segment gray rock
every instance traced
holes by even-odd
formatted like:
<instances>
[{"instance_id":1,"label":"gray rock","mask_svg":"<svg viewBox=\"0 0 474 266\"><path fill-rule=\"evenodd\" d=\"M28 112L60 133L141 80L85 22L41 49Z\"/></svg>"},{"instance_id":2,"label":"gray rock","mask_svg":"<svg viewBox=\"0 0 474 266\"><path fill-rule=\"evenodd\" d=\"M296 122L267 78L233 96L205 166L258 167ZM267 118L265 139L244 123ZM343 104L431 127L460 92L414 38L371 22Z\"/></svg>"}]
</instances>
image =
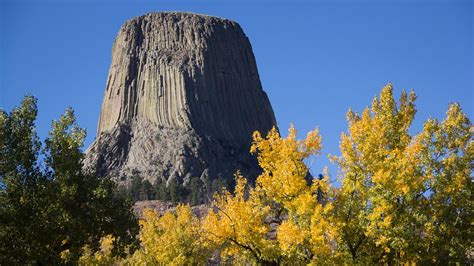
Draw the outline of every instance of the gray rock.
<instances>
[{"instance_id":1,"label":"gray rock","mask_svg":"<svg viewBox=\"0 0 474 266\"><path fill-rule=\"evenodd\" d=\"M153 182L160 178L167 182L175 179L186 184L190 177L213 178L219 176L233 179L233 173L238 169L248 176L255 176L259 170L256 159L249 154L252 133L256 130L266 133L276 124L274 114L268 98L261 85L255 60L248 38L236 22L215 17L179 12L150 13L131 19L122 26L113 46L111 64L101 111L96 139L86 152L85 165L101 176L111 176L117 180L126 181L135 176L140 176Z\"/></svg>"}]
</instances>

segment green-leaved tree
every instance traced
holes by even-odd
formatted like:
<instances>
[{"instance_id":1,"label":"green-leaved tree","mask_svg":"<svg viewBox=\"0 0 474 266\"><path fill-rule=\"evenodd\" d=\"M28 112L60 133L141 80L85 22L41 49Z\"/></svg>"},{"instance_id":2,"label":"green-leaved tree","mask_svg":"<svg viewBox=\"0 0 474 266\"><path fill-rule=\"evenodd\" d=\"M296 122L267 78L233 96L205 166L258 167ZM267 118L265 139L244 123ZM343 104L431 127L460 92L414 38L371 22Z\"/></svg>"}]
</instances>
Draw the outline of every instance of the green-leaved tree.
<instances>
[{"instance_id":1,"label":"green-leaved tree","mask_svg":"<svg viewBox=\"0 0 474 266\"><path fill-rule=\"evenodd\" d=\"M87 245L98 249L100 238L106 235L113 235L116 239L114 254L122 254L128 246L135 243L135 236L138 229L137 221L131 210L131 202L122 197L115 191L116 186L111 179L97 178L93 173L84 170L82 147L86 132L76 124L73 109L67 109L64 115L52 123L52 128L43 147L37 136L35 122L38 111L36 98L27 95L20 105L10 112L0 111L0 261L0 265L23 264L56 264L62 262L74 262L79 258L83 246Z\"/></svg>"}]
</instances>

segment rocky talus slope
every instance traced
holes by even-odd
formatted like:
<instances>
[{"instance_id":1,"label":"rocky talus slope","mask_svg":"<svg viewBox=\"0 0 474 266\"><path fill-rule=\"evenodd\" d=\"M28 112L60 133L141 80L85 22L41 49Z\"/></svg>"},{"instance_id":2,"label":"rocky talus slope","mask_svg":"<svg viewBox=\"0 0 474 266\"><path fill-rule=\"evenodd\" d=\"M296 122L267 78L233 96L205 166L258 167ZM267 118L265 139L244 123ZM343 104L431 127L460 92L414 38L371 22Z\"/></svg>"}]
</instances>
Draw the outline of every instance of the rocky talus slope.
<instances>
[{"instance_id":1,"label":"rocky talus slope","mask_svg":"<svg viewBox=\"0 0 474 266\"><path fill-rule=\"evenodd\" d=\"M99 176L111 176L117 180L126 181L131 177L140 176L154 183L158 177L167 182L173 180L186 184L192 176L212 179L220 176L230 179L238 168L246 175L255 176L259 170L255 159L249 153L252 132L256 130L266 133L276 124L274 114L268 98L261 85L255 60L249 40L236 22L215 17L179 12L165 12L148 14L128 20L120 29L112 50L112 59L100 115L96 139L86 152L86 167L91 167Z\"/></svg>"}]
</instances>

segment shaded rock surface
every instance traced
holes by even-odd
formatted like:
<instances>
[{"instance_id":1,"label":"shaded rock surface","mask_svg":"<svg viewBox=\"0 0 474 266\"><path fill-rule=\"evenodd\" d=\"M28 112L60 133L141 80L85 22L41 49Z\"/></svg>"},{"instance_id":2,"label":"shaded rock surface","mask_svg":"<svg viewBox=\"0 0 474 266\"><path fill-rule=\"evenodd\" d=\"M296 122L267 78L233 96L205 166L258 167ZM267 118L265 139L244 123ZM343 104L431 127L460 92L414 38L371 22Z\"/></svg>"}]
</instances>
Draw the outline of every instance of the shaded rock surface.
<instances>
[{"instance_id":1,"label":"shaded rock surface","mask_svg":"<svg viewBox=\"0 0 474 266\"><path fill-rule=\"evenodd\" d=\"M259 170L256 160L249 152L252 132L256 130L266 133L276 124L274 114L268 98L261 85L255 60L249 40L236 22L215 17L179 12L150 13L131 19L121 27L112 49L112 59L95 140L86 152L85 166L90 167L101 176L110 176L124 182L135 176L140 176L154 183L159 178L167 182L174 181L186 183L192 176L211 180L219 176L232 179L233 173L239 168L244 175L255 176Z\"/></svg>"}]
</instances>

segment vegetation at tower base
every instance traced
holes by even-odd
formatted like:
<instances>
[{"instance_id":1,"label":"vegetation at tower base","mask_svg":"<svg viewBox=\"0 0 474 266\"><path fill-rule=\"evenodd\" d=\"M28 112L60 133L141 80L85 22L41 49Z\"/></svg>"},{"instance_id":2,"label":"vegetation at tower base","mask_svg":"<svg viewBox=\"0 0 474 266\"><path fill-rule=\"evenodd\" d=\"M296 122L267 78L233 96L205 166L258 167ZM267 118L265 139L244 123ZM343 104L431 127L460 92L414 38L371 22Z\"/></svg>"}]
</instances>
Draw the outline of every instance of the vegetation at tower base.
<instances>
[{"instance_id":1,"label":"vegetation at tower base","mask_svg":"<svg viewBox=\"0 0 474 266\"><path fill-rule=\"evenodd\" d=\"M132 178L129 186L121 184L118 185L118 193L126 197L130 197L133 202L155 200L170 201L176 204L179 203L187 203L193 205L211 203L213 192L219 192L224 189L228 189L233 186L233 183L229 183L226 178L221 177L215 178L211 181L207 178L194 177L190 178L188 183L185 187L182 183L176 182L171 182L168 184L158 177L153 185L151 182L138 176Z\"/></svg>"},{"instance_id":2,"label":"vegetation at tower base","mask_svg":"<svg viewBox=\"0 0 474 266\"><path fill-rule=\"evenodd\" d=\"M135 245L138 228L137 220L131 211L131 201L118 196L115 192L115 183L108 179L101 179L83 170L81 149L86 132L76 124L73 111L69 108L58 120L53 122L51 130L43 145L39 140L36 134L37 101L34 97L26 96L19 107L14 108L10 113L0 110L0 259L0 265L37 264L58 264L62 262L75 263L83 252L82 247L87 244L96 251L102 236L112 235L115 239L111 253L115 255L123 255L126 249Z\"/></svg>"},{"instance_id":3,"label":"vegetation at tower base","mask_svg":"<svg viewBox=\"0 0 474 266\"><path fill-rule=\"evenodd\" d=\"M251 151L257 154L259 163L263 170L253 186L239 173L235 174L236 184L233 193L226 191L216 194L207 215L201 218L192 216L189 207L181 206L176 211L160 217L152 211L146 211L140 230L141 248L125 260L116 259L114 263L137 264L148 262L167 264L211 263L249 264L413 264L425 264L470 263L473 207L471 201L472 164L474 157L473 126L458 104L450 104L444 120L428 119L419 134L411 135L409 130L415 114L415 94L403 92L398 102L394 99L392 85L382 88L380 96L374 99L370 108L366 108L361 114L348 111L348 131L341 136L341 156L330 156L340 169L337 187L327 174L309 181L305 160L320 153L321 138L317 130L310 132L304 140L296 140L296 130L291 126L288 136L283 139L274 128L264 139L258 132L254 133ZM89 253L84 260L102 255Z\"/></svg>"},{"instance_id":4,"label":"vegetation at tower base","mask_svg":"<svg viewBox=\"0 0 474 266\"><path fill-rule=\"evenodd\" d=\"M223 190L215 195L206 215L196 216L189 205L180 205L173 211L160 215L152 210L145 210L139 229L131 210L131 202L125 199L111 180L97 177L83 170L81 148L85 133L76 123L71 108L53 124L49 136L42 145L35 132L36 98L26 96L21 105L10 112L0 111L0 264L53 264L112 265L170 264L175 265L214 263L219 264L427 264L470 263L473 207L471 200L473 160L474 156L473 126L458 104L450 104L443 120L429 119L418 134L410 134L410 127L415 115L415 94L403 92L398 101L394 100L392 85L388 84L361 114L351 111L347 112L348 130L341 135L340 156L330 156L340 169L337 179L331 179L327 172L318 178L310 178L305 161L321 153L322 141L317 129L308 133L305 139L298 140L295 128L290 127L288 137L283 137L273 128L264 138L259 132L254 132L251 152L256 154L262 171L253 184L237 171L234 192ZM153 187L140 180L135 183L139 197L146 197ZM191 178L195 183L194 196L198 200L204 184ZM165 192L169 200L173 200L170 192Z\"/></svg>"}]
</instances>

